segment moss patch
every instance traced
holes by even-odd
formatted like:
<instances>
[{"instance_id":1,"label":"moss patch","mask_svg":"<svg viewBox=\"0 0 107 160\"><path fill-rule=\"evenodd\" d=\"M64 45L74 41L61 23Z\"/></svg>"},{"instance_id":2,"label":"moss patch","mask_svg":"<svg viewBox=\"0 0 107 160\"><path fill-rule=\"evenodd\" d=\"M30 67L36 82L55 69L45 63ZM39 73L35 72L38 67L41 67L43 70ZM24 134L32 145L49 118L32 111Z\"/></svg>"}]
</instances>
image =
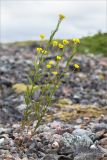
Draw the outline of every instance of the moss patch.
<instances>
[{"instance_id":1,"label":"moss patch","mask_svg":"<svg viewBox=\"0 0 107 160\"><path fill-rule=\"evenodd\" d=\"M17 83L13 85L12 88L16 93L21 93L26 92L28 86L29 90L32 86L33 85L27 85L23 83ZM39 86L36 85L34 88L35 90L40 88L39 87Z\"/></svg>"},{"instance_id":2,"label":"moss patch","mask_svg":"<svg viewBox=\"0 0 107 160\"><path fill-rule=\"evenodd\" d=\"M59 120L67 122L67 121L76 120L78 118L85 118L83 117L95 118L100 117L102 115L107 115L107 107L103 108L96 107L93 105L74 105L56 104L55 106L57 109L53 115L47 115L47 120L52 120L59 119Z\"/></svg>"}]
</instances>

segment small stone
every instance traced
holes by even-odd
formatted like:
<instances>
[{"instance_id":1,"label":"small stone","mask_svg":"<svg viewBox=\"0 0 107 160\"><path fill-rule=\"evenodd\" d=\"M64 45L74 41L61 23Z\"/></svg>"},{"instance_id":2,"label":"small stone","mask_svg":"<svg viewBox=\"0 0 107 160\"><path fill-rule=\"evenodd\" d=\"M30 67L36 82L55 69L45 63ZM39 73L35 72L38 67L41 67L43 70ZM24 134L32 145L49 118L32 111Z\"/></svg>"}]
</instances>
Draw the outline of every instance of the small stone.
<instances>
[{"instance_id":1,"label":"small stone","mask_svg":"<svg viewBox=\"0 0 107 160\"><path fill-rule=\"evenodd\" d=\"M73 135L82 136L90 136L92 134L91 130L78 129L74 130L72 133Z\"/></svg>"},{"instance_id":2,"label":"small stone","mask_svg":"<svg viewBox=\"0 0 107 160\"><path fill-rule=\"evenodd\" d=\"M6 156L6 160L10 160L14 157L10 154L7 154Z\"/></svg>"},{"instance_id":3,"label":"small stone","mask_svg":"<svg viewBox=\"0 0 107 160\"><path fill-rule=\"evenodd\" d=\"M57 149L59 148L59 146L58 142L55 141L52 145L52 148Z\"/></svg>"},{"instance_id":4,"label":"small stone","mask_svg":"<svg viewBox=\"0 0 107 160\"><path fill-rule=\"evenodd\" d=\"M59 143L60 141L61 135L58 134L54 134L52 137L51 142L54 142L55 141Z\"/></svg>"},{"instance_id":5,"label":"small stone","mask_svg":"<svg viewBox=\"0 0 107 160\"><path fill-rule=\"evenodd\" d=\"M11 153L15 153L17 149L16 147L11 147L10 149Z\"/></svg>"},{"instance_id":6,"label":"small stone","mask_svg":"<svg viewBox=\"0 0 107 160\"><path fill-rule=\"evenodd\" d=\"M22 158L22 160L29 160L27 159L29 158L26 157Z\"/></svg>"},{"instance_id":7,"label":"small stone","mask_svg":"<svg viewBox=\"0 0 107 160\"><path fill-rule=\"evenodd\" d=\"M107 125L106 124L102 122L102 123L93 124L92 128L94 132L97 132L103 130L107 131Z\"/></svg>"},{"instance_id":8,"label":"small stone","mask_svg":"<svg viewBox=\"0 0 107 160\"><path fill-rule=\"evenodd\" d=\"M4 133L5 129L4 131L4 128L0 128L0 134Z\"/></svg>"},{"instance_id":9,"label":"small stone","mask_svg":"<svg viewBox=\"0 0 107 160\"><path fill-rule=\"evenodd\" d=\"M39 143L38 141L37 146L39 149L44 147L43 146L43 145L40 141Z\"/></svg>"},{"instance_id":10,"label":"small stone","mask_svg":"<svg viewBox=\"0 0 107 160\"><path fill-rule=\"evenodd\" d=\"M9 139L9 144L10 146L14 146L15 145L13 140L11 139Z\"/></svg>"},{"instance_id":11,"label":"small stone","mask_svg":"<svg viewBox=\"0 0 107 160\"><path fill-rule=\"evenodd\" d=\"M82 119L78 118L76 121L77 124L81 124L82 123Z\"/></svg>"},{"instance_id":12,"label":"small stone","mask_svg":"<svg viewBox=\"0 0 107 160\"><path fill-rule=\"evenodd\" d=\"M90 149L96 149L96 146L94 144L90 146Z\"/></svg>"},{"instance_id":13,"label":"small stone","mask_svg":"<svg viewBox=\"0 0 107 160\"><path fill-rule=\"evenodd\" d=\"M44 160L58 160L58 157L57 156L52 154L50 154L46 155L43 159Z\"/></svg>"},{"instance_id":14,"label":"small stone","mask_svg":"<svg viewBox=\"0 0 107 160\"><path fill-rule=\"evenodd\" d=\"M78 103L79 103L81 98L79 94L74 94L73 98L77 104Z\"/></svg>"},{"instance_id":15,"label":"small stone","mask_svg":"<svg viewBox=\"0 0 107 160\"><path fill-rule=\"evenodd\" d=\"M16 157L15 160L22 160L18 157Z\"/></svg>"},{"instance_id":16,"label":"small stone","mask_svg":"<svg viewBox=\"0 0 107 160\"><path fill-rule=\"evenodd\" d=\"M37 133L48 132L50 131L50 127L48 127L45 123L44 125L40 125L37 129ZM37 121L34 122L37 123Z\"/></svg>"},{"instance_id":17,"label":"small stone","mask_svg":"<svg viewBox=\"0 0 107 160\"><path fill-rule=\"evenodd\" d=\"M3 145L4 144L4 140L6 139L2 138L0 140L0 145Z\"/></svg>"},{"instance_id":18,"label":"small stone","mask_svg":"<svg viewBox=\"0 0 107 160\"><path fill-rule=\"evenodd\" d=\"M29 147L30 151L31 150L37 146L37 142L36 141L32 143Z\"/></svg>"},{"instance_id":19,"label":"small stone","mask_svg":"<svg viewBox=\"0 0 107 160\"><path fill-rule=\"evenodd\" d=\"M6 134L2 134L1 136L0 134L0 138L4 138L8 139L9 137L8 136L10 135Z\"/></svg>"},{"instance_id":20,"label":"small stone","mask_svg":"<svg viewBox=\"0 0 107 160\"><path fill-rule=\"evenodd\" d=\"M104 138L100 140L100 144L103 145L107 145L107 138Z\"/></svg>"},{"instance_id":21,"label":"small stone","mask_svg":"<svg viewBox=\"0 0 107 160\"><path fill-rule=\"evenodd\" d=\"M57 121L53 121L50 125L50 126L52 129L56 129L60 127L61 129L61 123Z\"/></svg>"},{"instance_id":22,"label":"small stone","mask_svg":"<svg viewBox=\"0 0 107 160\"><path fill-rule=\"evenodd\" d=\"M62 156L59 156L58 160L71 160L71 157L70 158L67 156L62 155ZM73 160L73 158L72 159ZM73 157L73 156L72 156Z\"/></svg>"},{"instance_id":23,"label":"small stone","mask_svg":"<svg viewBox=\"0 0 107 160\"><path fill-rule=\"evenodd\" d=\"M22 105L17 106L17 109L20 111L24 111L22 110L26 109L26 105L24 104L20 104Z\"/></svg>"},{"instance_id":24,"label":"small stone","mask_svg":"<svg viewBox=\"0 0 107 160\"><path fill-rule=\"evenodd\" d=\"M106 133L102 136L107 137L107 133Z\"/></svg>"},{"instance_id":25,"label":"small stone","mask_svg":"<svg viewBox=\"0 0 107 160\"><path fill-rule=\"evenodd\" d=\"M79 72L77 76L81 79L79 80L85 80L87 77L87 75L83 73Z\"/></svg>"},{"instance_id":26,"label":"small stone","mask_svg":"<svg viewBox=\"0 0 107 160\"><path fill-rule=\"evenodd\" d=\"M81 125L75 125L74 128L76 129L80 129L81 127Z\"/></svg>"},{"instance_id":27,"label":"small stone","mask_svg":"<svg viewBox=\"0 0 107 160\"><path fill-rule=\"evenodd\" d=\"M20 124L13 124L13 126L11 127L19 129L20 128Z\"/></svg>"},{"instance_id":28,"label":"small stone","mask_svg":"<svg viewBox=\"0 0 107 160\"><path fill-rule=\"evenodd\" d=\"M100 130L102 131L96 132L95 137L96 135L96 139L98 139L102 137L103 135L104 137L105 130Z\"/></svg>"}]
</instances>

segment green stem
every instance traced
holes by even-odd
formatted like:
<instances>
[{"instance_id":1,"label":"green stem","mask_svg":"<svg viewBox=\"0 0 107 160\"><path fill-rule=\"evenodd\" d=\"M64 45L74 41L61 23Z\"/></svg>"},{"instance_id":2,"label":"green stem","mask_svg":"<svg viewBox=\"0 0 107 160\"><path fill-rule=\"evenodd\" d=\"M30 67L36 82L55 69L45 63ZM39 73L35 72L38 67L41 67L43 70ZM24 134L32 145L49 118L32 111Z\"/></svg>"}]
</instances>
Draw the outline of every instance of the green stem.
<instances>
[{"instance_id":1,"label":"green stem","mask_svg":"<svg viewBox=\"0 0 107 160\"><path fill-rule=\"evenodd\" d=\"M76 45L74 45L73 51L71 55L68 59L66 66L67 68L69 65L69 64L76 53Z\"/></svg>"},{"instance_id":2,"label":"green stem","mask_svg":"<svg viewBox=\"0 0 107 160\"><path fill-rule=\"evenodd\" d=\"M61 20L59 18L57 25L55 29L52 33L50 37L46 48L47 48L48 51L48 48L50 45L52 41L54 36L58 30L61 22Z\"/></svg>"}]
</instances>

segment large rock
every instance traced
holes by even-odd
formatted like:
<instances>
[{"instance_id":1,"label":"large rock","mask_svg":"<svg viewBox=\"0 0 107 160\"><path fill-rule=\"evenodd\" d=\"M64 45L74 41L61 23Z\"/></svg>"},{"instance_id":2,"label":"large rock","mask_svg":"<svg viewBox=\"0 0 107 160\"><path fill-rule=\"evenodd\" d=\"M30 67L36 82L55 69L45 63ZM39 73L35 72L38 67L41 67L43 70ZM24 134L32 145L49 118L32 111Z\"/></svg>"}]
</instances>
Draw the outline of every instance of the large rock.
<instances>
[{"instance_id":1,"label":"large rock","mask_svg":"<svg viewBox=\"0 0 107 160\"><path fill-rule=\"evenodd\" d=\"M75 159L73 160L96 160L100 157L101 158L103 154L103 152L98 148L96 144L94 144L93 140L93 136L92 132L87 130L81 129L78 129L74 130L72 134L68 133L67 132L63 134L60 144L60 149L58 150L58 154L65 155L73 155L71 156Z\"/></svg>"}]
</instances>

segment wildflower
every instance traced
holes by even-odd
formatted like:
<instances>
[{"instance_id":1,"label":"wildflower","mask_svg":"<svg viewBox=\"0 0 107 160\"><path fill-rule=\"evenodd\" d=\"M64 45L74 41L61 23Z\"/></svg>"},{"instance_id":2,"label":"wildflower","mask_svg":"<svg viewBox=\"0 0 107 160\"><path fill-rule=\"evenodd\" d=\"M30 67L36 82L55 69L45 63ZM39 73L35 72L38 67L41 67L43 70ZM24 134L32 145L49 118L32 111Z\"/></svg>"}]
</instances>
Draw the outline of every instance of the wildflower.
<instances>
[{"instance_id":1,"label":"wildflower","mask_svg":"<svg viewBox=\"0 0 107 160\"><path fill-rule=\"evenodd\" d=\"M55 63L53 61L49 61L49 65L53 65Z\"/></svg>"},{"instance_id":2,"label":"wildflower","mask_svg":"<svg viewBox=\"0 0 107 160\"><path fill-rule=\"evenodd\" d=\"M74 38L71 40L75 43L73 44L79 44L80 43L80 39L76 38Z\"/></svg>"},{"instance_id":3,"label":"wildflower","mask_svg":"<svg viewBox=\"0 0 107 160\"><path fill-rule=\"evenodd\" d=\"M44 54L47 54L47 51L46 50L42 50L43 55Z\"/></svg>"},{"instance_id":4,"label":"wildflower","mask_svg":"<svg viewBox=\"0 0 107 160\"><path fill-rule=\"evenodd\" d=\"M45 37L45 35L43 34L42 35L41 33L40 38L42 41Z\"/></svg>"},{"instance_id":5,"label":"wildflower","mask_svg":"<svg viewBox=\"0 0 107 160\"><path fill-rule=\"evenodd\" d=\"M69 41L64 39L63 41L63 45L65 45L69 44Z\"/></svg>"},{"instance_id":6,"label":"wildflower","mask_svg":"<svg viewBox=\"0 0 107 160\"><path fill-rule=\"evenodd\" d=\"M65 18L65 16L63 14L59 14L59 18L60 20L64 20Z\"/></svg>"},{"instance_id":7,"label":"wildflower","mask_svg":"<svg viewBox=\"0 0 107 160\"><path fill-rule=\"evenodd\" d=\"M58 45L58 42L57 41L53 41L53 47Z\"/></svg>"},{"instance_id":8,"label":"wildflower","mask_svg":"<svg viewBox=\"0 0 107 160\"><path fill-rule=\"evenodd\" d=\"M53 75L57 75L59 73L57 71L53 71L52 73Z\"/></svg>"},{"instance_id":9,"label":"wildflower","mask_svg":"<svg viewBox=\"0 0 107 160\"><path fill-rule=\"evenodd\" d=\"M47 63L46 68L50 69L52 67L49 63L48 65Z\"/></svg>"},{"instance_id":10,"label":"wildflower","mask_svg":"<svg viewBox=\"0 0 107 160\"><path fill-rule=\"evenodd\" d=\"M36 48L36 50L38 53L42 52L43 49L41 48Z\"/></svg>"},{"instance_id":11,"label":"wildflower","mask_svg":"<svg viewBox=\"0 0 107 160\"><path fill-rule=\"evenodd\" d=\"M61 60L61 56L57 56L56 58L57 60Z\"/></svg>"},{"instance_id":12,"label":"wildflower","mask_svg":"<svg viewBox=\"0 0 107 160\"><path fill-rule=\"evenodd\" d=\"M74 64L74 68L79 69L81 67L77 64Z\"/></svg>"},{"instance_id":13,"label":"wildflower","mask_svg":"<svg viewBox=\"0 0 107 160\"><path fill-rule=\"evenodd\" d=\"M63 44L59 43L58 47L61 49L65 48L64 47Z\"/></svg>"}]
</instances>

